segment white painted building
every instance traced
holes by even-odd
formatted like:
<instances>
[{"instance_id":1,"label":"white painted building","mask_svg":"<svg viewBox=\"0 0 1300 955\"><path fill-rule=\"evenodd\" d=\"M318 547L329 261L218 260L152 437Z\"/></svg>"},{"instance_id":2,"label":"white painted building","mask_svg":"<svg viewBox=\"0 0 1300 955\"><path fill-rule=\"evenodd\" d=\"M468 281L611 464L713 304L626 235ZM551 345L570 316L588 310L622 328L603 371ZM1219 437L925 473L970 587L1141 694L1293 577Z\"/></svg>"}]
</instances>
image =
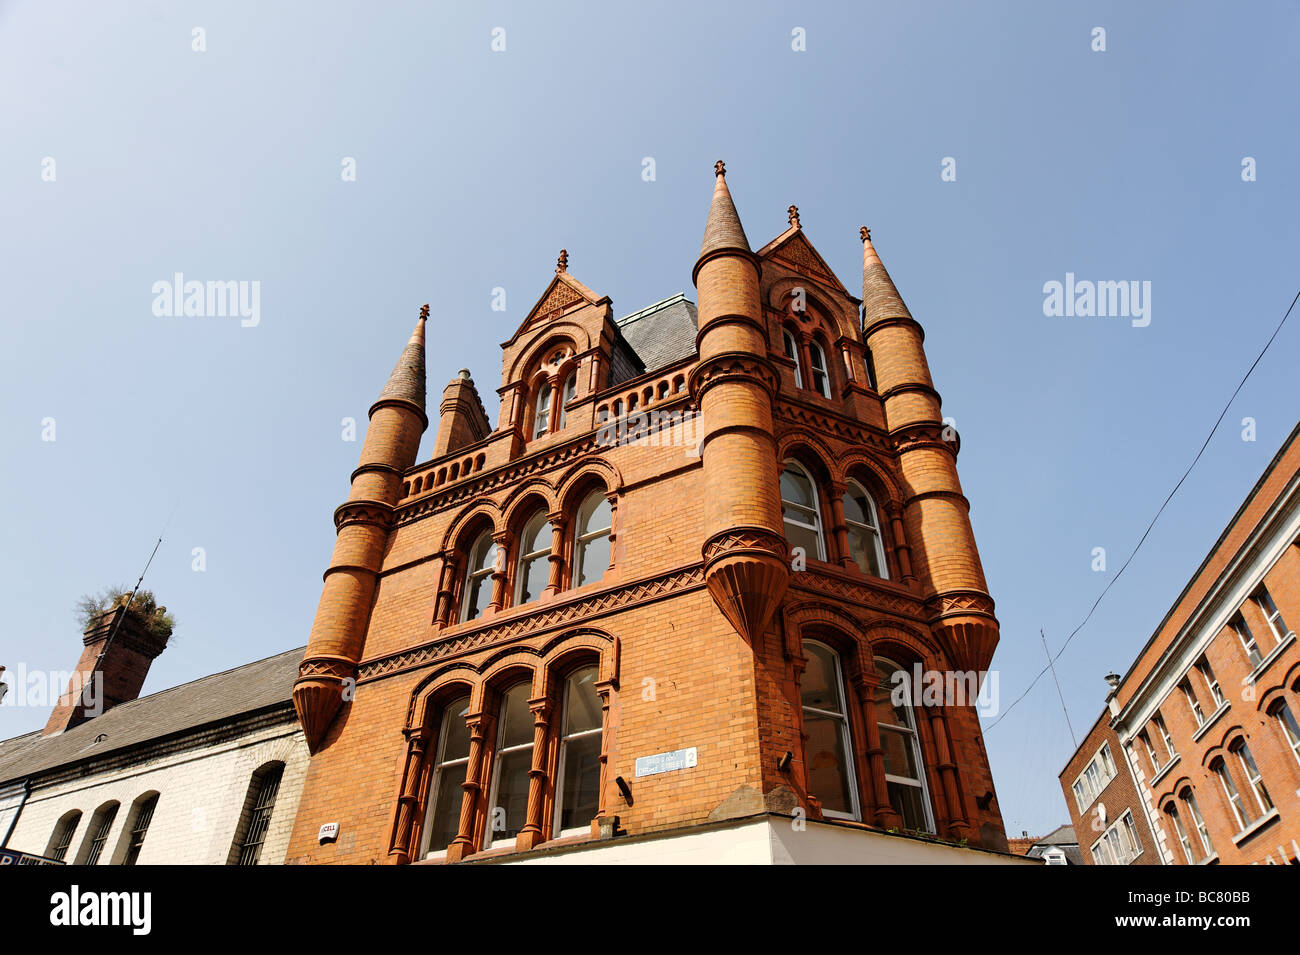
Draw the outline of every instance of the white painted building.
<instances>
[{"instance_id":1,"label":"white painted building","mask_svg":"<svg viewBox=\"0 0 1300 955\"><path fill-rule=\"evenodd\" d=\"M282 864L310 756L289 696L303 652L301 648L115 706L62 732L39 731L0 743L0 847L78 864Z\"/></svg>"}]
</instances>

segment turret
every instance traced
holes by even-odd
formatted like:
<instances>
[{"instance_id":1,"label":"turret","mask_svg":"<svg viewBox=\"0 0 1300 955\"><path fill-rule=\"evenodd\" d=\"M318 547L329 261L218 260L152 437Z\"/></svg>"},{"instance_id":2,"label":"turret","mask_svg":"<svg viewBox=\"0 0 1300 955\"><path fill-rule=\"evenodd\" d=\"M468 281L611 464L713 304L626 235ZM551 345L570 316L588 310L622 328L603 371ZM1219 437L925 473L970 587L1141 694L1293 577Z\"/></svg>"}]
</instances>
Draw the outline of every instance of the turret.
<instances>
[{"instance_id":1,"label":"turret","mask_svg":"<svg viewBox=\"0 0 1300 955\"><path fill-rule=\"evenodd\" d=\"M903 517L917 572L937 634L956 668L986 671L998 640L998 630L969 519L969 504L962 491L956 468L958 442L955 429L945 426L923 347L924 332L907 308L873 246L868 228L859 230L864 246L863 295L863 333L874 362L877 389L883 399L887 428L899 454L899 462L908 491Z\"/></svg>"},{"instance_id":2,"label":"turret","mask_svg":"<svg viewBox=\"0 0 1300 955\"><path fill-rule=\"evenodd\" d=\"M468 369L461 369L456 377L444 388L440 409L440 418L432 458L439 458L485 438L489 435L491 428L480 398Z\"/></svg>"},{"instance_id":3,"label":"turret","mask_svg":"<svg viewBox=\"0 0 1300 955\"><path fill-rule=\"evenodd\" d=\"M724 164L715 164L715 187L701 251L692 276L698 291L698 363L690 375L690 388L702 416L701 454L707 489L704 552L706 584L716 603L738 632L751 644L760 637L787 590L789 571L779 492L779 473L772 422L772 405L780 378L767 358L768 349L760 296L760 264L749 246L726 183Z\"/></svg>"},{"instance_id":4,"label":"turret","mask_svg":"<svg viewBox=\"0 0 1300 955\"><path fill-rule=\"evenodd\" d=\"M370 409L368 429L347 501L335 510L337 538L305 654L293 692L294 705L311 751L317 751L354 680L362 651L377 580L405 470L414 464L422 434L429 424L425 409L425 326L430 307L425 305L412 335L378 399Z\"/></svg>"}]
</instances>

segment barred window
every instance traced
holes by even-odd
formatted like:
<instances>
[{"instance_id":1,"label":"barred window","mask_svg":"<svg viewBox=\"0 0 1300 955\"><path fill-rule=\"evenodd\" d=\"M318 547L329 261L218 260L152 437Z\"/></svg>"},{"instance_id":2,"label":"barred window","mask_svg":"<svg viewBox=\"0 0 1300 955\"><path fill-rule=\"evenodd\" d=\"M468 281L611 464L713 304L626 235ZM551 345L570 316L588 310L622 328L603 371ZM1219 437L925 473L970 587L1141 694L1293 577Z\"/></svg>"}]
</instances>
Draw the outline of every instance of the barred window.
<instances>
[{"instance_id":1,"label":"barred window","mask_svg":"<svg viewBox=\"0 0 1300 955\"><path fill-rule=\"evenodd\" d=\"M68 849L82 817L82 813L78 810L73 810L61 817L55 828L45 854L49 858L59 861L64 861Z\"/></svg>"},{"instance_id":2,"label":"barred window","mask_svg":"<svg viewBox=\"0 0 1300 955\"><path fill-rule=\"evenodd\" d=\"M133 866L137 862L160 795L156 792L137 800L129 827L126 850L122 860L122 865Z\"/></svg>"},{"instance_id":3,"label":"barred window","mask_svg":"<svg viewBox=\"0 0 1300 955\"><path fill-rule=\"evenodd\" d=\"M260 857L270 823L281 782L284 767L281 762L254 774L250 787L248 805L245 812L245 823L242 838L237 840L238 855L235 865L259 865Z\"/></svg>"},{"instance_id":4,"label":"barred window","mask_svg":"<svg viewBox=\"0 0 1300 955\"><path fill-rule=\"evenodd\" d=\"M82 850L80 864L89 865L98 865L103 849L119 808L119 803L113 802L100 807L92 818L88 831L87 841Z\"/></svg>"}]
</instances>

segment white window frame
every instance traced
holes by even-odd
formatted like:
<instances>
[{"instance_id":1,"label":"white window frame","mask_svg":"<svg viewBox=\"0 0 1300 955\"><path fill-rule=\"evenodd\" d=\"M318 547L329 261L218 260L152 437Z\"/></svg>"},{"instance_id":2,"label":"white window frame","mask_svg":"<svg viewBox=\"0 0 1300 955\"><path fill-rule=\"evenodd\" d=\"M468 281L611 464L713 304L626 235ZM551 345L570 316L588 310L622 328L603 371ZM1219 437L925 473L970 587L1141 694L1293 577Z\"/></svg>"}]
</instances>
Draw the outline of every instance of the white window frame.
<instances>
[{"instance_id":1,"label":"white window frame","mask_svg":"<svg viewBox=\"0 0 1300 955\"><path fill-rule=\"evenodd\" d=\"M845 755L845 764L843 771L848 782L851 811L847 813L837 810L822 809L822 814L827 817L857 821L861 820L858 786L848 709L848 701L839 653L832 647L820 641L808 640L805 644L818 647L830 654L834 664L834 673L830 676L834 680L843 713L836 713L800 703L802 713L810 713L836 721L840 729L841 746Z\"/></svg>"},{"instance_id":2,"label":"white window frame","mask_svg":"<svg viewBox=\"0 0 1300 955\"><path fill-rule=\"evenodd\" d=\"M820 507L820 498L817 483L804 466L792 458L783 463L782 473L788 470L795 470L807 481L811 494L812 501L811 508L793 501L788 501L782 497L783 523L792 523L799 527L814 532L818 546L818 553L814 555L806 555L822 561L826 561L826 546ZM787 507L800 513L812 509L813 524L809 525L797 520L793 520L784 513ZM780 491L778 478L778 492Z\"/></svg>"},{"instance_id":3,"label":"white window frame","mask_svg":"<svg viewBox=\"0 0 1300 955\"><path fill-rule=\"evenodd\" d=\"M469 551L466 571L464 578L460 618L460 622L466 622L472 619L481 619L481 617L469 617L470 603L474 590L474 581L483 578L490 578L496 569L496 559L495 555L486 568L476 568L474 559L480 543L487 537L489 544L489 553L495 548L499 549L492 539L492 530L485 530L478 536L474 540ZM489 606L491 601L491 596L489 591ZM494 584L487 584L490 588Z\"/></svg>"},{"instance_id":4,"label":"white window frame","mask_svg":"<svg viewBox=\"0 0 1300 955\"><path fill-rule=\"evenodd\" d=\"M1273 715L1279 726L1285 740L1296 759L1300 763L1300 724L1291 710L1288 702L1284 697L1272 707Z\"/></svg>"},{"instance_id":5,"label":"white window frame","mask_svg":"<svg viewBox=\"0 0 1300 955\"><path fill-rule=\"evenodd\" d=\"M1197 724L1198 728L1204 725L1205 721L1205 715L1192 687L1190 679L1184 679L1179 686L1187 702Z\"/></svg>"},{"instance_id":6,"label":"white window frame","mask_svg":"<svg viewBox=\"0 0 1300 955\"><path fill-rule=\"evenodd\" d=\"M782 329L783 341L783 346L786 357L794 362L794 375L796 388L802 388L803 386L798 344L791 332L786 329Z\"/></svg>"},{"instance_id":7,"label":"white window frame","mask_svg":"<svg viewBox=\"0 0 1300 955\"><path fill-rule=\"evenodd\" d=\"M1286 625L1275 602L1265 585L1261 584L1251 596L1256 605L1264 616L1271 632L1275 639L1275 645L1282 643L1292 632L1285 629Z\"/></svg>"},{"instance_id":8,"label":"white window frame","mask_svg":"<svg viewBox=\"0 0 1300 955\"><path fill-rule=\"evenodd\" d=\"M1171 763L1178 755L1174 745L1173 741L1166 724L1161 714L1157 713L1153 716L1153 721L1159 731L1169 758Z\"/></svg>"},{"instance_id":9,"label":"white window frame","mask_svg":"<svg viewBox=\"0 0 1300 955\"><path fill-rule=\"evenodd\" d=\"M1237 634L1252 668L1259 666L1263 660L1263 655L1259 646L1242 614L1238 613L1233 619L1230 624Z\"/></svg>"},{"instance_id":10,"label":"white window frame","mask_svg":"<svg viewBox=\"0 0 1300 955\"><path fill-rule=\"evenodd\" d=\"M572 587L586 586L581 581L584 560L586 556L582 546L600 537L612 537L613 506L611 501L610 514L610 524L603 527L581 533L579 523L584 506L596 495L608 496L604 491L597 489L582 499L575 517L572 556L572 566L570 576ZM587 583L591 584L598 583L608 570L608 566L600 568L600 573ZM613 550L611 542L610 558L613 559Z\"/></svg>"},{"instance_id":11,"label":"white window frame","mask_svg":"<svg viewBox=\"0 0 1300 955\"><path fill-rule=\"evenodd\" d=\"M885 781L920 789L927 833L936 833L933 811L928 788L927 773L915 714L912 703L914 697L907 670L888 658L876 657L873 662L877 666L883 663L893 668L893 672L904 674L903 682L898 685L904 695L904 710L909 725L906 729L877 720L878 731L882 734L889 733L908 735L919 778L913 779L885 773Z\"/></svg>"},{"instance_id":12,"label":"white window frame","mask_svg":"<svg viewBox=\"0 0 1300 955\"><path fill-rule=\"evenodd\" d=\"M534 736L530 736L527 742L514 744L508 747L503 746L506 723L506 703L508 694L520 687L528 687L527 692L531 693L531 686L525 681L519 681L501 691L497 721L496 743L492 756L492 777L490 782L486 824L484 828L484 848L494 847L501 848L515 845L517 836L496 838L494 835L493 822L503 761L501 757L527 750L531 752L535 744Z\"/></svg>"},{"instance_id":13,"label":"white window frame","mask_svg":"<svg viewBox=\"0 0 1300 955\"><path fill-rule=\"evenodd\" d=\"M552 552L553 540L546 540L543 548L526 554L522 552L522 547L529 536L528 531L530 525L540 517L545 527L550 525L549 517L544 510L539 510L524 523L521 532L519 542L521 552L516 563L516 576L514 601L516 605L523 605L523 589L526 581L525 564L531 565L534 561L541 559L548 559ZM539 594L533 596L528 602L534 602L541 596ZM553 532L549 536L553 539Z\"/></svg>"},{"instance_id":14,"label":"white window frame","mask_svg":"<svg viewBox=\"0 0 1300 955\"><path fill-rule=\"evenodd\" d=\"M427 859L444 858L449 847L438 850L428 849L433 834L430 827L444 773L447 768L469 763L469 754L450 760L444 760L450 723L462 704L469 704L471 698L467 695L452 699L444 709L438 734L437 751L428 796L422 840L424 850L423 857Z\"/></svg>"},{"instance_id":15,"label":"white window frame","mask_svg":"<svg viewBox=\"0 0 1300 955\"><path fill-rule=\"evenodd\" d=\"M1239 739L1237 747L1229 749L1236 754L1238 761L1254 795L1262 816L1274 808L1272 801L1248 745L1244 739Z\"/></svg>"},{"instance_id":16,"label":"white window frame","mask_svg":"<svg viewBox=\"0 0 1300 955\"><path fill-rule=\"evenodd\" d=\"M560 394L560 401L557 416L557 431L563 430L567 422L567 411L566 406L576 395L577 372L575 368L565 379Z\"/></svg>"},{"instance_id":17,"label":"white window frame","mask_svg":"<svg viewBox=\"0 0 1300 955\"><path fill-rule=\"evenodd\" d=\"M814 390L826 398L831 398L830 376L825 352L816 340L809 340L810 369L811 377Z\"/></svg>"},{"instance_id":18,"label":"white window frame","mask_svg":"<svg viewBox=\"0 0 1300 955\"><path fill-rule=\"evenodd\" d=\"M1171 803L1166 809L1166 813L1170 818L1188 865L1194 865L1196 860L1188 834L1181 820L1176 804Z\"/></svg>"},{"instance_id":19,"label":"white window frame","mask_svg":"<svg viewBox=\"0 0 1300 955\"><path fill-rule=\"evenodd\" d=\"M550 413L553 391L550 381L546 380L542 384L538 392L535 404L535 413L533 429L533 438L537 439L547 434L549 430Z\"/></svg>"},{"instance_id":20,"label":"white window frame","mask_svg":"<svg viewBox=\"0 0 1300 955\"><path fill-rule=\"evenodd\" d=\"M552 831L559 837L571 836L589 832L589 826L572 827L566 830L560 830L562 816L564 787L567 762L567 745L570 741L603 733L603 726L571 733L568 732L569 712L569 695L572 691L571 679L575 675L587 669L595 669L599 676L599 669L597 663L575 669L565 679L566 688L562 704L562 721L556 775L554 785L555 801Z\"/></svg>"},{"instance_id":21,"label":"white window frame","mask_svg":"<svg viewBox=\"0 0 1300 955\"><path fill-rule=\"evenodd\" d=\"M1084 813L1100 795L1105 788L1116 776L1117 772L1108 741L1104 741L1076 778L1072 786L1080 814Z\"/></svg>"},{"instance_id":22,"label":"white window frame","mask_svg":"<svg viewBox=\"0 0 1300 955\"><path fill-rule=\"evenodd\" d=\"M850 479L844 495L850 497L855 487L868 504L868 519L874 522L874 526L862 524L845 517L845 523L851 531L856 529L865 534L872 543L880 571L877 578L888 580L888 566L886 561L878 508L874 498L866 488L856 480ZM873 575L871 571L863 570L869 575Z\"/></svg>"},{"instance_id":23,"label":"white window frame","mask_svg":"<svg viewBox=\"0 0 1300 955\"><path fill-rule=\"evenodd\" d=\"M1226 757L1220 757L1216 762L1216 768L1213 770L1218 778L1238 826L1238 830L1242 831L1254 821L1246 817L1245 803L1231 776Z\"/></svg>"},{"instance_id":24,"label":"white window frame","mask_svg":"<svg viewBox=\"0 0 1300 955\"><path fill-rule=\"evenodd\" d=\"M1203 657L1194 665L1201 674L1202 678L1205 682L1217 709L1226 702L1226 698L1210 664L1207 657Z\"/></svg>"},{"instance_id":25,"label":"white window frame","mask_svg":"<svg viewBox=\"0 0 1300 955\"><path fill-rule=\"evenodd\" d=\"M1129 865L1144 852L1138 835L1136 825L1130 810L1126 810L1121 816L1090 846L1094 861L1102 858L1101 865Z\"/></svg>"}]
</instances>

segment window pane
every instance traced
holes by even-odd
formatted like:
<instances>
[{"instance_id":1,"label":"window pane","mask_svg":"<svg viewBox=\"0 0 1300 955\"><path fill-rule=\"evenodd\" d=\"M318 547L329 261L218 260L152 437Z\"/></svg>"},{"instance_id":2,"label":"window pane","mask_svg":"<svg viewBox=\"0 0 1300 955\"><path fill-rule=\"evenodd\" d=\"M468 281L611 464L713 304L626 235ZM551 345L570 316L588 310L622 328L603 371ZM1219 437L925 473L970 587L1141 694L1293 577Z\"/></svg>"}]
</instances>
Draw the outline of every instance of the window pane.
<instances>
[{"instance_id":1,"label":"window pane","mask_svg":"<svg viewBox=\"0 0 1300 955\"><path fill-rule=\"evenodd\" d=\"M530 519L525 526L520 545L520 554L529 555L541 552L549 553L552 542L552 528L544 512L539 512Z\"/></svg>"},{"instance_id":2,"label":"window pane","mask_svg":"<svg viewBox=\"0 0 1300 955\"><path fill-rule=\"evenodd\" d=\"M569 734L602 728L602 711L600 701L595 689L598 672L596 667L589 667L578 671L568 678L566 693L566 710L565 732Z\"/></svg>"},{"instance_id":3,"label":"window pane","mask_svg":"<svg viewBox=\"0 0 1300 955\"><path fill-rule=\"evenodd\" d=\"M823 809L848 814L854 812L850 790L851 782L846 772L847 763L840 720L804 712L804 728L807 735L806 751L811 791L821 802Z\"/></svg>"},{"instance_id":4,"label":"window pane","mask_svg":"<svg viewBox=\"0 0 1300 955\"><path fill-rule=\"evenodd\" d=\"M579 536L601 530L609 529L611 525L611 504L603 492L598 491L588 496L583 503L579 511L578 530Z\"/></svg>"},{"instance_id":5,"label":"window pane","mask_svg":"<svg viewBox=\"0 0 1300 955\"><path fill-rule=\"evenodd\" d=\"M463 785L466 775L467 763L460 763L438 770L433 809L429 825L430 833L429 851L434 852L446 849L457 835L460 813L463 800Z\"/></svg>"},{"instance_id":6,"label":"window pane","mask_svg":"<svg viewBox=\"0 0 1300 955\"><path fill-rule=\"evenodd\" d=\"M601 735L594 733L568 740L564 744L564 779L562 785L562 799L559 826L561 830L572 829L586 826L597 816L599 795Z\"/></svg>"},{"instance_id":7,"label":"window pane","mask_svg":"<svg viewBox=\"0 0 1300 955\"><path fill-rule=\"evenodd\" d=\"M895 731L882 727L880 733L886 774L914 779L919 779L913 738L909 732Z\"/></svg>"},{"instance_id":8,"label":"window pane","mask_svg":"<svg viewBox=\"0 0 1300 955\"><path fill-rule=\"evenodd\" d=\"M883 569L880 564L878 547L876 535L873 531L862 529L849 525L848 532L850 555L859 568L865 573L878 577L884 577Z\"/></svg>"},{"instance_id":9,"label":"window pane","mask_svg":"<svg viewBox=\"0 0 1300 955\"><path fill-rule=\"evenodd\" d=\"M468 714L470 701L468 697L464 697L449 705L443 725L444 740L441 745L439 761L448 761L468 757L470 744L470 734L466 721Z\"/></svg>"},{"instance_id":10,"label":"window pane","mask_svg":"<svg viewBox=\"0 0 1300 955\"><path fill-rule=\"evenodd\" d=\"M531 747L505 753L498 755L496 794L495 804L489 816L492 840L513 838L525 826L532 752Z\"/></svg>"},{"instance_id":11,"label":"window pane","mask_svg":"<svg viewBox=\"0 0 1300 955\"><path fill-rule=\"evenodd\" d=\"M795 547L802 548L805 558L820 559L820 537L815 530L800 526L786 520L785 525L785 536L792 551Z\"/></svg>"},{"instance_id":12,"label":"window pane","mask_svg":"<svg viewBox=\"0 0 1300 955\"><path fill-rule=\"evenodd\" d=\"M926 817L921 790L917 787L904 784L889 782L887 788L891 805L902 818L904 828L915 830L929 831L930 827Z\"/></svg>"},{"instance_id":13,"label":"window pane","mask_svg":"<svg viewBox=\"0 0 1300 955\"><path fill-rule=\"evenodd\" d=\"M536 557L522 561L519 572L520 578L520 588L518 602L522 604L538 599L548 583L549 579L550 562L548 557Z\"/></svg>"},{"instance_id":14,"label":"window pane","mask_svg":"<svg viewBox=\"0 0 1300 955\"><path fill-rule=\"evenodd\" d=\"M577 572L575 578L575 586L581 586L601 579L610 562L610 545L608 536L600 536L584 542L579 542L575 549Z\"/></svg>"},{"instance_id":15,"label":"window pane","mask_svg":"<svg viewBox=\"0 0 1300 955\"><path fill-rule=\"evenodd\" d=\"M507 691L501 705L501 747L506 748L532 742L534 735L534 718L527 704L531 688L528 683L517 683Z\"/></svg>"},{"instance_id":16,"label":"window pane","mask_svg":"<svg viewBox=\"0 0 1300 955\"><path fill-rule=\"evenodd\" d=\"M782 501L796 504L809 509L814 507L814 498L810 481L802 472L788 467L781 475L780 484Z\"/></svg>"},{"instance_id":17,"label":"window pane","mask_svg":"<svg viewBox=\"0 0 1300 955\"><path fill-rule=\"evenodd\" d=\"M911 729L911 724L906 711L906 697L910 691L910 682L906 678L906 671L901 671L893 665L884 661L877 661L878 684L874 695L876 717L878 722ZM895 705L894 698L896 692L903 697L903 705ZM903 672L902 682L896 682L895 673Z\"/></svg>"},{"instance_id":18,"label":"window pane","mask_svg":"<svg viewBox=\"0 0 1300 955\"><path fill-rule=\"evenodd\" d=\"M469 591L467 605L466 620L476 619L482 615L491 603L491 595L493 587L493 580L491 574L472 577L468 583Z\"/></svg>"},{"instance_id":19,"label":"window pane","mask_svg":"<svg viewBox=\"0 0 1300 955\"><path fill-rule=\"evenodd\" d=\"M839 714L844 713L839 689L835 658L828 649L819 644L805 644L808 660L808 664L801 681L802 705Z\"/></svg>"}]
</instances>

